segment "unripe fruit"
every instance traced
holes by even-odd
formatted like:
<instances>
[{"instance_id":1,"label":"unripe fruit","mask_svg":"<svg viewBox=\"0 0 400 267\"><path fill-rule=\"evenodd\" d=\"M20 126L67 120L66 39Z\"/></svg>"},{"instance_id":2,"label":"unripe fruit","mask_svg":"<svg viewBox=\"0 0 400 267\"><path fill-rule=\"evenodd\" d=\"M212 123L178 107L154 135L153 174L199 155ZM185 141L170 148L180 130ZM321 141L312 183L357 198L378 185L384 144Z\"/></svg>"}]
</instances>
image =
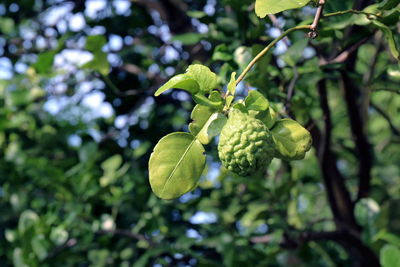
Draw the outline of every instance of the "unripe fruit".
<instances>
[{"instance_id":1,"label":"unripe fruit","mask_svg":"<svg viewBox=\"0 0 400 267\"><path fill-rule=\"evenodd\" d=\"M243 113L237 109L233 109L229 114L228 120L221 132L218 148L218 154L223 165L229 170L241 176L249 176L254 174L261 170L263 170L268 166L272 159L274 154L274 146L270 132L263 122L250 116L247 114Z\"/></svg>"}]
</instances>

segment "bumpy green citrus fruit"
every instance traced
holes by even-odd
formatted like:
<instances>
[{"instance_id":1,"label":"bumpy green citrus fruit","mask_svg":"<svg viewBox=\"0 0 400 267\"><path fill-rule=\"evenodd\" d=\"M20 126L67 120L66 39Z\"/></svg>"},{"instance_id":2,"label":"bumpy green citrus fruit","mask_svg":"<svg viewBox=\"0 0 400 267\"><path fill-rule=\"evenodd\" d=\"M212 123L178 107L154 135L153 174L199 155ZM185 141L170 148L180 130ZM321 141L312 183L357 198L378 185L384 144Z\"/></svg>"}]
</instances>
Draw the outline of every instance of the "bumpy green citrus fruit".
<instances>
[{"instance_id":1,"label":"bumpy green citrus fruit","mask_svg":"<svg viewBox=\"0 0 400 267\"><path fill-rule=\"evenodd\" d=\"M258 172L258 171L266 168L272 160L274 152L274 147L271 135L267 127L259 120L252 117L247 114L243 113L237 109L233 109L229 114L228 120L221 132L218 148L219 157L223 165L229 170L242 176L249 176Z\"/></svg>"}]
</instances>

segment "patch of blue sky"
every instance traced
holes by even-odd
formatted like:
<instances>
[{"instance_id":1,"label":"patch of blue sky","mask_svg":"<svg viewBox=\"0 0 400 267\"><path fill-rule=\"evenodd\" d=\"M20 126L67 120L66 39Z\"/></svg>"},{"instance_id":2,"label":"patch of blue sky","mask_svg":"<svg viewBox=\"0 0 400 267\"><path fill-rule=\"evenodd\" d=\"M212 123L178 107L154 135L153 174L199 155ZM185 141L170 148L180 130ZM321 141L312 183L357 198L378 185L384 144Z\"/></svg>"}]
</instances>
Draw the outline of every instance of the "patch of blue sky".
<instances>
[{"instance_id":1,"label":"patch of blue sky","mask_svg":"<svg viewBox=\"0 0 400 267\"><path fill-rule=\"evenodd\" d=\"M166 46L165 49L165 53L163 59L168 63L179 59L179 52L172 46Z\"/></svg>"},{"instance_id":2,"label":"patch of blue sky","mask_svg":"<svg viewBox=\"0 0 400 267\"><path fill-rule=\"evenodd\" d=\"M109 40L108 45L111 51L117 51L121 49L122 49L123 45L123 40L121 36L117 35L111 34L109 38Z\"/></svg>"},{"instance_id":3,"label":"patch of blue sky","mask_svg":"<svg viewBox=\"0 0 400 267\"><path fill-rule=\"evenodd\" d=\"M201 195L201 191L200 189L196 189L183 195L179 198L179 201L182 203L186 203L191 200L194 199L199 198Z\"/></svg>"},{"instance_id":4,"label":"patch of blue sky","mask_svg":"<svg viewBox=\"0 0 400 267\"><path fill-rule=\"evenodd\" d=\"M97 0L95 1L86 1L85 6L86 7L84 12L86 16L91 17L89 18L95 19L97 16L99 11L105 10L107 2L104 0Z\"/></svg>"},{"instance_id":5,"label":"patch of blue sky","mask_svg":"<svg viewBox=\"0 0 400 267\"><path fill-rule=\"evenodd\" d=\"M128 0L117 0L119 1L115 1L114 0L113 5L115 9L115 12L120 15L128 16L132 13L130 12L131 2Z\"/></svg>"},{"instance_id":6,"label":"patch of blue sky","mask_svg":"<svg viewBox=\"0 0 400 267\"><path fill-rule=\"evenodd\" d=\"M61 110L65 108L68 104L70 102L68 97L64 96L60 96L62 97L52 97L47 100L44 105L44 110L45 110L51 114L53 115L57 115Z\"/></svg>"},{"instance_id":7,"label":"patch of blue sky","mask_svg":"<svg viewBox=\"0 0 400 267\"><path fill-rule=\"evenodd\" d=\"M65 18L72 10L74 6L72 2L67 2L51 7L41 16L41 21L44 25L49 26L53 26L57 24Z\"/></svg>"},{"instance_id":8,"label":"patch of blue sky","mask_svg":"<svg viewBox=\"0 0 400 267\"><path fill-rule=\"evenodd\" d=\"M12 63L10 59L5 57L1 57L0 60L0 79L11 79L13 76L13 67Z\"/></svg>"},{"instance_id":9,"label":"patch of blue sky","mask_svg":"<svg viewBox=\"0 0 400 267\"><path fill-rule=\"evenodd\" d=\"M80 147L82 143L82 139L79 135L75 134L71 135L70 135L67 140L68 145L74 147Z\"/></svg>"},{"instance_id":10,"label":"patch of blue sky","mask_svg":"<svg viewBox=\"0 0 400 267\"><path fill-rule=\"evenodd\" d=\"M6 11L6 9L4 5L5 4L0 4L0 15L4 15Z\"/></svg>"},{"instance_id":11,"label":"patch of blue sky","mask_svg":"<svg viewBox=\"0 0 400 267\"><path fill-rule=\"evenodd\" d=\"M217 215L215 213L211 212L198 211L188 220L193 224L209 224L216 223L218 219Z\"/></svg>"},{"instance_id":12,"label":"patch of blue sky","mask_svg":"<svg viewBox=\"0 0 400 267\"><path fill-rule=\"evenodd\" d=\"M204 6L203 11L209 16L211 16L215 14L215 12L216 0L208 0L206 5Z\"/></svg>"},{"instance_id":13,"label":"patch of blue sky","mask_svg":"<svg viewBox=\"0 0 400 267\"><path fill-rule=\"evenodd\" d=\"M108 55L107 53L107 59L108 61L112 67L117 67L122 65L123 63L122 59L121 58L118 54L113 53L109 53Z\"/></svg>"},{"instance_id":14,"label":"patch of blue sky","mask_svg":"<svg viewBox=\"0 0 400 267\"><path fill-rule=\"evenodd\" d=\"M77 13L72 15L71 15L68 22L69 23L69 27L71 31L76 32L81 31L86 25L86 21L82 13Z\"/></svg>"},{"instance_id":15,"label":"patch of blue sky","mask_svg":"<svg viewBox=\"0 0 400 267\"><path fill-rule=\"evenodd\" d=\"M191 228L187 230L186 231L186 236L190 238L197 239L195 240L201 241L203 238L197 230Z\"/></svg>"},{"instance_id":16,"label":"patch of blue sky","mask_svg":"<svg viewBox=\"0 0 400 267\"><path fill-rule=\"evenodd\" d=\"M19 62L17 62L14 67L16 72L21 74L26 72L26 71L28 67L25 63Z\"/></svg>"}]
</instances>

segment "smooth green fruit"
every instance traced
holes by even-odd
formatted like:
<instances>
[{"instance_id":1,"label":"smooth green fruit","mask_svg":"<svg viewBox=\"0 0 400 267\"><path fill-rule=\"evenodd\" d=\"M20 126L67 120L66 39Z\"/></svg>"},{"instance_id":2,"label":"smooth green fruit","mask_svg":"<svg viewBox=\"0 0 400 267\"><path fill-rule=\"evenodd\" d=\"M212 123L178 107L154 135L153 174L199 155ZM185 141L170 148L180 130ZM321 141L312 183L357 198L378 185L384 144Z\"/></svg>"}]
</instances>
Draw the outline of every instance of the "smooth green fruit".
<instances>
[{"instance_id":1,"label":"smooth green fruit","mask_svg":"<svg viewBox=\"0 0 400 267\"><path fill-rule=\"evenodd\" d=\"M259 120L252 117L247 114L243 113L237 109L232 109L229 115L228 121L222 130L219 141L218 150L219 156L222 163L227 169L241 176L249 176L254 174L261 170L263 170L268 166L272 159L274 154L274 146L271 135L267 127Z\"/></svg>"}]
</instances>

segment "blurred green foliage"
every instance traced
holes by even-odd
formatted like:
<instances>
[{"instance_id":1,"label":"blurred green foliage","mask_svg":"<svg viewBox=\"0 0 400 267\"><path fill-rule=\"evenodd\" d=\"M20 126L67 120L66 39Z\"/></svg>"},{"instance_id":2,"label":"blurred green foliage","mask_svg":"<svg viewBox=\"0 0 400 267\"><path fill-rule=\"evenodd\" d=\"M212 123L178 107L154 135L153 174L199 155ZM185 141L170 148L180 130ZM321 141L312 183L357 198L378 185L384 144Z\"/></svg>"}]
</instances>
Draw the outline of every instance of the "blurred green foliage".
<instances>
[{"instance_id":1,"label":"blurred green foliage","mask_svg":"<svg viewBox=\"0 0 400 267\"><path fill-rule=\"evenodd\" d=\"M147 164L152 148L162 136L174 131L185 131L193 103L185 92L173 92L154 98L153 93L172 75L182 73L190 63L202 62L220 75L219 83L227 85L232 71L240 72L276 33L302 22L311 22L315 11L312 6L280 13L274 18L258 19L254 11L254 1L231 0L215 1L166 0L160 1L104 1L2 0L0 7L0 266L328 266L355 266L359 260L336 241L328 238L301 243L302 232L335 231L338 226L327 197L327 188L324 182L320 155L315 146L303 161L285 162L275 158L264 177L241 178L230 174L220 166L215 145L207 146L207 167L196 190L173 201L160 200L150 191ZM322 107L317 83L325 80L332 126L330 148L352 200L357 200L360 158L351 128L351 122L339 81L347 63L354 64L354 70L347 74L361 88L354 103L362 115L364 130L372 149L371 186L367 196L350 207L360 227L360 241L379 257L382 267L398 265L400 245L400 120L399 69L395 51L399 44L399 1L377 1L382 17L378 22L353 13L321 20L318 39L306 41L304 32L293 33L257 64L236 93L256 88L270 100L270 104L312 129L323 129L327 116ZM327 1L325 13L351 9L354 1ZM349 61L337 62L331 60L356 44ZM375 1L358 1L361 9ZM349 37L348 30L356 28Z\"/></svg>"}]
</instances>

